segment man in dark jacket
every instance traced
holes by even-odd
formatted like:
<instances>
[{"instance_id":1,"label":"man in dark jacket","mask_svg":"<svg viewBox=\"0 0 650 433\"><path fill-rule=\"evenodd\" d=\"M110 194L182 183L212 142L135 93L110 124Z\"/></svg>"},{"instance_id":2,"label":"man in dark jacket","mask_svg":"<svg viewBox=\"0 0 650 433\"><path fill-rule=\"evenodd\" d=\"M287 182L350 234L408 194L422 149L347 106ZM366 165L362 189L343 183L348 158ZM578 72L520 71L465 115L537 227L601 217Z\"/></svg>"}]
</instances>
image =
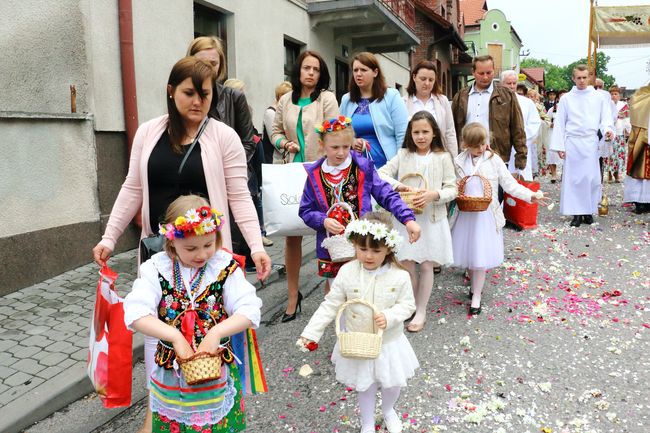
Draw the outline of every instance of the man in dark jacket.
<instances>
[{"instance_id":1,"label":"man in dark jacket","mask_svg":"<svg viewBox=\"0 0 650 433\"><path fill-rule=\"evenodd\" d=\"M494 61L490 55L475 57L472 63L472 72L475 80L472 85L461 90L454 96L452 104L452 111L459 144L461 141L461 132L464 125L473 122L482 123L490 133L490 148L503 159L507 166L513 147L515 151L515 166L519 169L525 169L527 158L527 149L523 117L515 94L510 89L493 84L494 70Z\"/></svg>"}]
</instances>

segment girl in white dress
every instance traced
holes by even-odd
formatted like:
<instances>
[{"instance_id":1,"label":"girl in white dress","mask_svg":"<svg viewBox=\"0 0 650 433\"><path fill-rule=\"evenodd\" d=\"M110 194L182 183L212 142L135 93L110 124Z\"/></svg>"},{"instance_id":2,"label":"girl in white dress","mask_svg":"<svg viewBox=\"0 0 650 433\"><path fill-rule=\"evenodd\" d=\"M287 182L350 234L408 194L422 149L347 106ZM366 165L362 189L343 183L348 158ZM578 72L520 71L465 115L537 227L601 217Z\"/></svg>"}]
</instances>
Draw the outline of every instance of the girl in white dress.
<instances>
[{"instance_id":1,"label":"girl in white dress","mask_svg":"<svg viewBox=\"0 0 650 433\"><path fill-rule=\"evenodd\" d=\"M504 257L504 246L502 229L505 224L504 214L498 200L498 185L502 187L504 191L517 198L530 202L539 203L543 205L547 203L542 191L534 192L517 182L507 168L501 158L497 157L488 149L488 133L484 126L477 122L466 124L462 131L462 144L465 150L456 157L455 161L459 179L466 176L481 175L489 181L492 191L492 200L488 209L481 212L468 212L460 211L452 229L453 250L455 266L469 269L471 282L470 294L472 298L469 314L478 315L481 311L481 294L485 282L487 270L501 265ZM469 179L465 186L464 196L483 196L483 186L479 177L475 176Z\"/></svg>"},{"instance_id":2,"label":"girl in white dress","mask_svg":"<svg viewBox=\"0 0 650 433\"><path fill-rule=\"evenodd\" d=\"M419 366L415 353L403 332L403 322L416 310L409 273L401 268L395 257L395 250L402 240L397 232L391 229L388 217L371 211L361 219L349 223L345 231L346 236L355 246L357 259L343 265L333 283L330 291L303 331L297 345L303 350L311 350L320 339L326 327L336 317L339 307L348 300L360 298L375 305L378 313L374 314L367 306L357 304L348 306L342 316L347 331L362 332L373 332L375 326L383 330L381 351L376 359L361 359L345 358L341 355L338 342L334 347L331 359L335 365L337 380L347 386L355 388L358 393L361 421L361 433L375 433L375 409L377 388L381 388L382 398L381 406L386 427L390 433L402 432L402 423L394 408L401 389Z\"/></svg>"},{"instance_id":3,"label":"girl in white dress","mask_svg":"<svg viewBox=\"0 0 650 433\"><path fill-rule=\"evenodd\" d=\"M423 329L426 319L426 311L434 280L434 266L453 264L453 256L450 226L448 222L446 204L457 196L456 176L452 156L444 147L439 127L431 114L426 111L419 111L413 115L408 125L404 142L397 155L379 170L380 175L398 191L416 190L396 180L410 173L420 173L428 183L426 188L416 189L419 193L413 203L417 207L424 207L423 212L416 215L416 220L421 228L421 237L416 243L402 245L397 257L410 274L416 302L416 314L407 327L409 332L417 332ZM398 223L397 229L403 237L407 233ZM416 269L419 263L419 275Z\"/></svg>"},{"instance_id":4,"label":"girl in white dress","mask_svg":"<svg viewBox=\"0 0 650 433\"><path fill-rule=\"evenodd\" d=\"M563 160L559 157L558 152L550 150L550 144L552 133L553 123L554 119L557 115L558 105L560 101L561 96L567 92L566 90L562 89L558 93L555 105L548 110L547 114L551 121L550 130L547 135L546 152L546 162L548 166L551 176L551 183L555 183L557 180L557 168L563 164Z\"/></svg>"}]
</instances>

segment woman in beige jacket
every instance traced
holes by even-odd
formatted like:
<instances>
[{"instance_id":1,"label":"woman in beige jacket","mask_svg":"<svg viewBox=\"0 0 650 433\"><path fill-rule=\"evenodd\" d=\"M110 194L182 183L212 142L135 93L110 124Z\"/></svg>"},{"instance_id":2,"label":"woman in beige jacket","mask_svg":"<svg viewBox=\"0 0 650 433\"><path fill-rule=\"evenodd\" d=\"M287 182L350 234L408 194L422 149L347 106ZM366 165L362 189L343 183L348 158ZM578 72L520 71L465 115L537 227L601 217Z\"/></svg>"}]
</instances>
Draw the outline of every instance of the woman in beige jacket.
<instances>
[{"instance_id":1,"label":"woman in beige jacket","mask_svg":"<svg viewBox=\"0 0 650 433\"><path fill-rule=\"evenodd\" d=\"M292 71L291 82L293 90L281 97L278 103L271 139L277 151L273 161L284 162L312 162L321 156L315 127L325 120L338 116L338 106L334 94L326 89L330 86L330 78L326 63L318 53L307 50L299 56ZM288 290L288 305L281 322L287 322L295 319L302 297L299 291L299 274L302 256L302 236L287 236L286 241L285 256Z\"/></svg>"}]
</instances>

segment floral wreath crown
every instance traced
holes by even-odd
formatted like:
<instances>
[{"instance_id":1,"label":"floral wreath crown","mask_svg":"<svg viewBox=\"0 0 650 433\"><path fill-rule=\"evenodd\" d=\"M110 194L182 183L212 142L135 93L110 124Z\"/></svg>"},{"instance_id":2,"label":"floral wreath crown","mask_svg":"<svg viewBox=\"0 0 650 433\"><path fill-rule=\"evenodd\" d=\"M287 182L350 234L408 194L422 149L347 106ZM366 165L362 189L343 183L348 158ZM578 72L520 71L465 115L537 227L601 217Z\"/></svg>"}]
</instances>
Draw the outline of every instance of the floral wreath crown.
<instances>
[{"instance_id":1,"label":"floral wreath crown","mask_svg":"<svg viewBox=\"0 0 650 433\"><path fill-rule=\"evenodd\" d=\"M175 219L173 223L159 224L159 233L169 240L180 239L195 235L198 236L208 234L221 229L224 222L223 214L214 209L212 209L208 206L204 206L196 209L193 208L187 211L184 216L180 216Z\"/></svg>"},{"instance_id":2,"label":"floral wreath crown","mask_svg":"<svg viewBox=\"0 0 650 433\"><path fill-rule=\"evenodd\" d=\"M341 115L336 118L333 118L329 120L326 120L320 125L315 128L315 131L320 134L324 134L330 132L334 132L346 129L351 127L351 118Z\"/></svg>"},{"instance_id":3,"label":"floral wreath crown","mask_svg":"<svg viewBox=\"0 0 650 433\"><path fill-rule=\"evenodd\" d=\"M345 235L349 240L353 234L364 236L371 234L376 241L382 241L395 253L403 240L403 237L399 235L398 231L394 229L388 230L387 226L380 222L374 222L361 219L352 221L346 226Z\"/></svg>"}]
</instances>

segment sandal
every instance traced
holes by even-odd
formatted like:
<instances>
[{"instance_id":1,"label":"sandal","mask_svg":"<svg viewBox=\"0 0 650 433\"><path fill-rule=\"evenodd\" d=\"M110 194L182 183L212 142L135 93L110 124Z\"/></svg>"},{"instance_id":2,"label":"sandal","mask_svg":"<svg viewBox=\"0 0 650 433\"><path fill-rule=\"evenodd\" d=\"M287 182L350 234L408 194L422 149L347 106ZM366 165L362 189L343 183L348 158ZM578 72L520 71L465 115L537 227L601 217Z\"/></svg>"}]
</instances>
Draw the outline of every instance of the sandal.
<instances>
[{"instance_id":1,"label":"sandal","mask_svg":"<svg viewBox=\"0 0 650 433\"><path fill-rule=\"evenodd\" d=\"M426 322L426 321L419 324L411 323L406 327L406 328L408 332L415 333L419 332L423 329Z\"/></svg>"}]
</instances>

